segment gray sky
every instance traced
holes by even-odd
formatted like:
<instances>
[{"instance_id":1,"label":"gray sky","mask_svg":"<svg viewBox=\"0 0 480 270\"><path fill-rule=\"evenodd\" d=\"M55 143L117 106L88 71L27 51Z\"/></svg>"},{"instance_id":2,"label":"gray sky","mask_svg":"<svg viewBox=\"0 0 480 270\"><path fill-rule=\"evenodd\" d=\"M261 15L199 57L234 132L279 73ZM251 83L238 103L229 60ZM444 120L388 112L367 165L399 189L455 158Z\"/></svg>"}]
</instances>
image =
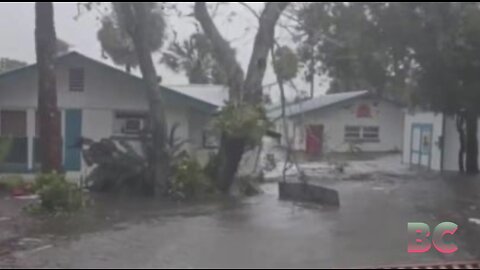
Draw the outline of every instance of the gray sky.
<instances>
[{"instance_id":1,"label":"gray sky","mask_svg":"<svg viewBox=\"0 0 480 270\"><path fill-rule=\"evenodd\" d=\"M0 43L0 57L7 57L25 61L32 64L35 60L34 33L34 3L0 3L0 21L2 41ZM85 54L90 57L112 64L109 60L102 59L100 45L96 38L96 33L100 25L98 18L99 12L82 13L79 18L75 19L78 13L77 2L72 3L55 3L55 20L57 36L72 45L72 49ZM237 58L243 67L247 67L257 24L255 17L245 8L236 3L222 5L219 9L215 20L220 30L227 40L231 40L233 46L237 51ZM167 18L169 26L168 35L171 39L173 31L177 32L180 38L188 37L195 29L195 20L187 16L180 17L172 15ZM188 82L184 75L174 73L158 64L158 72L164 79L165 84L183 84ZM177 3L178 8L185 14L192 13L192 3ZM276 80L270 68L265 77L264 83L268 84ZM288 37L281 30L277 30L277 36L281 37L280 41L288 45ZM264 4L260 2L248 3L256 10L261 11ZM278 89L264 89L271 92L271 96L275 101L278 97ZM295 81L299 88L307 88L300 78ZM229 20L227 15L233 13L237 14ZM289 91L289 96L294 95L293 91Z\"/></svg>"}]
</instances>

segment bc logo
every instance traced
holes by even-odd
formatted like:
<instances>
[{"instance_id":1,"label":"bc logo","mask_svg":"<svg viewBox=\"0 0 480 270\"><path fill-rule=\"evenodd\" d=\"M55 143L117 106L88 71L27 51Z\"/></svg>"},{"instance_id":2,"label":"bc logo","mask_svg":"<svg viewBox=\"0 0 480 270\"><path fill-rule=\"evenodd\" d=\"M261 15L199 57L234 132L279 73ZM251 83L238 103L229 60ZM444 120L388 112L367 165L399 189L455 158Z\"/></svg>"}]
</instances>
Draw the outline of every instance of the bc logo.
<instances>
[{"instance_id":1,"label":"bc logo","mask_svg":"<svg viewBox=\"0 0 480 270\"><path fill-rule=\"evenodd\" d=\"M450 240L448 243L444 237L447 235L453 235L457 231L458 227L455 223L449 222L443 222L436 226L433 232L432 236L430 232L430 228L427 224L423 223L416 222L414 223L408 223L408 253L425 253L431 249L432 243L436 250L442 253L447 254L456 252L458 249L457 245Z\"/></svg>"}]
</instances>

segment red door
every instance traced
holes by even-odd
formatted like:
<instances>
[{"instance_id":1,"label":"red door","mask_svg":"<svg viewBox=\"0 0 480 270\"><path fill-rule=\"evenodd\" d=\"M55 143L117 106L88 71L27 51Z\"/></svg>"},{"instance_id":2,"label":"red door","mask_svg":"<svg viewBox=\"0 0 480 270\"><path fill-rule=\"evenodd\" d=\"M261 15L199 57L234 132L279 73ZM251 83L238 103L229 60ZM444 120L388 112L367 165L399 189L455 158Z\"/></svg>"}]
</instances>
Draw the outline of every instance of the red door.
<instances>
[{"instance_id":1,"label":"red door","mask_svg":"<svg viewBox=\"0 0 480 270\"><path fill-rule=\"evenodd\" d=\"M319 157L321 154L323 144L323 125L311 125L306 127L306 153L311 157Z\"/></svg>"}]
</instances>

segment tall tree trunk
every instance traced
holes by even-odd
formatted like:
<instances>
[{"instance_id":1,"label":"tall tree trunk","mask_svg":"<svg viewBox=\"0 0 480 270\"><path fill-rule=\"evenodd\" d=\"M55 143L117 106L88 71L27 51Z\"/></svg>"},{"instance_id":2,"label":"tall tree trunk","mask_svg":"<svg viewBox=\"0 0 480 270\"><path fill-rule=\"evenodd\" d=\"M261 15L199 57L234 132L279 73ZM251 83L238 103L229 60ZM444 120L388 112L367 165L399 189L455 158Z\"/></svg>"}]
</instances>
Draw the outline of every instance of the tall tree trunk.
<instances>
[{"instance_id":1,"label":"tall tree trunk","mask_svg":"<svg viewBox=\"0 0 480 270\"><path fill-rule=\"evenodd\" d=\"M466 115L466 172L469 174L477 174L479 170L478 165L478 142L477 137L478 119L478 115L475 111L471 110L467 110Z\"/></svg>"},{"instance_id":2,"label":"tall tree trunk","mask_svg":"<svg viewBox=\"0 0 480 270\"><path fill-rule=\"evenodd\" d=\"M215 59L224 70L227 76L229 89L230 101L234 106L238 106L244 102L251 104L260 104L262 101L262 84L267 62L268 53L273 43L274 35L274 28L279 17L288 4L287 2L268 2L259 18L259 27L255 39L253 49L248 68L246 77L244 79L244 72L236 60L234 51L226 40L221 35L208 12L205 2L196 2L194 8L194 13L195 17L199 22L206 36L211 42L213 46ZM216 175L219 186L224 192L229 192L231 186L234 181L236 174L246 146L246 139L230 136L224 132L221 138L221 143L218 155L218 170Z\"/></svg>"},{"instance_id":3,"label":"tall tree trunk","mask_svg":"<svg viewBox=\"0 0 480 270\"><path fill-rule=\"evenodd\" d=\"M55 71L56 37L54 23L53 2L38 2L35 4L36 22L35 36L36 46L36 52L38 76L38 102L41 164L42 172L50 172L55 171L59 172L62 170L61 153L61 132L60 115L57 105L56 82Z\"/></svg>"},{"instance_id":4,"label":"tall tree trunk","mask_svg":"<svg viewBox=\"0 0 480 270\"><path fill-rule=\"evenodd\" d=\"M246 144L246 140L243 138L241 138L230 136L224 133L221 139L221 145L218 154L220 158L219 160L217 177L216 181L221 191L225 193L228 193L234 181L235 177L237 171L244 152Z\"/></svg>"},{"instance_id":5,"label":"tall tree trunk","mask_svg":"<svg viewBox=\"0 0 480 270\"><path fill-rule=\"evenodd\" d=\"M157 194L164 194L167 190L168 181L170 173L169 162L169 156L167 150L167 126L163 100L159 87L159 81L147 42L146 7L143 2L119 2L128 24L128 31L133 41L143 79L147 90L147 95L149 103L149 120L152 143L151 152L149 155L149 164L152 183L155 188L151 190Z\"/></svg>"}]
</instances>

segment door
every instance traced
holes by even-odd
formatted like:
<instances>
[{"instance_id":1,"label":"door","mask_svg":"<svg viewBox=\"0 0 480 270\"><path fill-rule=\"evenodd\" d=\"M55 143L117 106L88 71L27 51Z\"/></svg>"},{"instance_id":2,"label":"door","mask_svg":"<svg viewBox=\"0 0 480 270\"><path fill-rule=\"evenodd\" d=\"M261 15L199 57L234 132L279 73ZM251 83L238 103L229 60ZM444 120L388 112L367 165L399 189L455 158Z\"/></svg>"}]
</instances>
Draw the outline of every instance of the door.
<instances>
[{"instance_id":1,"label":"door","mask_svg":"<svg viewBox=\"0 0 480 270\"><path fill-rule=\"evenodd\" d=\"M67 109L65 113L65 137L64 154L65 152L64 166L66 171L79 171L81 168L81 148L78 144L80 138L82 134L82 111L78 109Z\"/></svg>"},{"instance_id":2,"label":"door","mask_svg":"<svg viewBox=\"0 0 480 270\"><path fill-rule=\"evenodd\" d=\"M309 125L306 129L306 152L309 157L318 157L321 155L323 146L323 125Z\"/></svg>"},{"instance_id":3,"label":"door","mask_svg":"<svg viewBox=\"0 0 480 270\"><path fill-rule=\"evenodd\" d=\"M431 164L433 125L431 124L422 124L414 123L412 125L411 140L410 163L416 165L424 166L425 167L430 168Z\"/></svg>"}]
</instances>

